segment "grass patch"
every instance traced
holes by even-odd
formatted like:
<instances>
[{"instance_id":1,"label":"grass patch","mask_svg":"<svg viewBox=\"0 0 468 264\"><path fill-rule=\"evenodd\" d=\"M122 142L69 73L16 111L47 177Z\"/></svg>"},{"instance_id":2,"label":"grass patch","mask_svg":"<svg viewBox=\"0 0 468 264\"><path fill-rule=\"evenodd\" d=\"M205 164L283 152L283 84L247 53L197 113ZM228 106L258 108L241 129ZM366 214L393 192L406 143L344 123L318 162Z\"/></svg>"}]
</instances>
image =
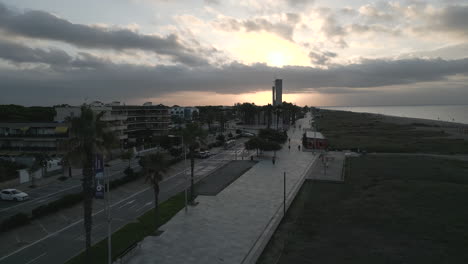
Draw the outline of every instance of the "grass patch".
<instances>
[{"instance_id":1,"label":"grass patch","mask_svg":"<svg viewBox=\"0 0 468 264\"><path fill-rule=\"evenodd\" d=\"M259 260L258 263L336 263L468 263L468 252L465 247L468 243L468 212L465 201L468 196L468 166L463 161L421 157L370 156L351 158L347 161L346 183L342 184L312 182L307 181L296 199L288 213Z\"/></svg>"},{"instance_id":2,"label":"grass patch","mask_svg":"<svg viewBox=\"0 0 468 264\"><path fill-rule=\"evenodd\" d=\"M320 110L322 117L317 119L318 128L329 139L330 149L344 150L349 149L354 150L359 149L371 152L429 153L446 154L468 153L468 141L462 139L450 138L443 128L431 127L417 123L402 125L382 121L382 117L376 115L364 113L357 113L342 111Z\"/></svg>"},{"instance_id":3,"label":"grass patch","mask_svg":"<svg viewBox=\"0 0 468 264\"><path fill-rule=\"evenodd\" d=\"M138 218L136 222L130 223L121 228L112 235L112 257L114 261L128 248L135 243L150 235L155 235L156 227L160 227L168 221L178 212L184 207L185 201L184 193L180 193L175 196L160 204L160 211L159 209L160 218L157 224L155 224L154 217L154 213L153 209ZM91 264L98 264L107 263L107 239L104 239L94 245L93 246L91 251L92 259L91 263L85 262L85 256L84 252L75 257L67 262L65 264L80 264L84 263Z\"/></svg>"}]
</instances>

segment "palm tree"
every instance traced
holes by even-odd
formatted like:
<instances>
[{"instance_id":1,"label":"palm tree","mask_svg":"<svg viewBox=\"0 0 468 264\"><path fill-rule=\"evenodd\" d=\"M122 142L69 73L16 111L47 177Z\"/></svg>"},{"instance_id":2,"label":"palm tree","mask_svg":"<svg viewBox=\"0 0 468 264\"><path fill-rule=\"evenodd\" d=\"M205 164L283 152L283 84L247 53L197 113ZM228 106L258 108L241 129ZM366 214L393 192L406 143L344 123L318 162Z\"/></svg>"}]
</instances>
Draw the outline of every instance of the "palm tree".
<instances>
[{"instance_id":1,"label":"palm tree","mask_svg":"<svg viewBox=\"0 0 468 264\"><path fill-rule=\"evenodd\" d=\"M167 160L164 155L158 152L158 153L151 154L143 156L139 161L139 163L143 170L145 177L146 182L149 182L153 189L154 195L154 210L155 216L154 220L156 229L158 224L159 216L159 195L160 189L159 184L163 178L163 174L167 171L169 164Z\"/></svg>"},{"instance_id":2,"label":"palm tree","mask_svg":"<svg viewBox=\"0 0 468 264\"><path fill-rule=\"evenodd\" d=\"M185 145L189 147L189 155L191 167L191 174L190 197L190 202L193 202L195 197L194 182L194 178L195 156L195 151L200 145L200 141L206 137L206 131L201 128L196 122L187 124L185 129L182 130L182 134L184 141Z\"/></svg>"},{"instance_id":3,"label":"palm tree","mask_svg":"<svg viewBox=\"0 0 468 264\"><path fill-rule=\"evenodd\" d=\"M94 166L97 154L103 154L108 153L110 149L114 146L117 141L113 133L106 129L108 125L101 120L103 113L95 114L88 105L81 106L81 116L73 118L69 120L71 124L70 135L68 142L68 150L65 156L66 160L73 164L82 168L82 178L83 199L84 219L86 256L87 262L91 261L90 251L91 245L92 217L92 207L94 191L93 183L95 175Z\"/></svg>"}]
</instances>

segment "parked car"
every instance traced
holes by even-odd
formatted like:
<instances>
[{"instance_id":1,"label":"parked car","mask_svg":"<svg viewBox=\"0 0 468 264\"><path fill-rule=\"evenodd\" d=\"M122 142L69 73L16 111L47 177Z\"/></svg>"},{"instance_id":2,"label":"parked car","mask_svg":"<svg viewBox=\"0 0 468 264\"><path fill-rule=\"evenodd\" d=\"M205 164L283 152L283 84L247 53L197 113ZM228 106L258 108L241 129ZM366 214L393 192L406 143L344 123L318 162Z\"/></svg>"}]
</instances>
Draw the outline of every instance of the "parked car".
<instances>
[{"instance_id":1,"label":"parked car","mask_svg":"<svg viewBox=\"0 0 468 264\"><path fill-rule=\"evenodd\" d=\"M255 134L248 132L243 132L242 131L241 136L246 137L254 137L255 135Z\"/></svg>"},{"instance_id":2,"label":"parked car","mask_svg":"<svg viewBox=\"0 0 468 264\"><path fill-rule=\"evenodd\" d=\"M203 158L201 159L207 158L212 154L208 151L201 151L197 153L196 152L196 157L199 158Z\"/></svg>"},{"instance_id":3,"label":"parked car","mask_svg":"<svg viewBox=\"0 0 468 264\"><path fill-rule=\"evenodd\" d=\"M0 192L0 198L3 200L8 200L23 201L29 199L29 195L21 191L14 189L5 189Z\"/></svg>"}]
</instances>

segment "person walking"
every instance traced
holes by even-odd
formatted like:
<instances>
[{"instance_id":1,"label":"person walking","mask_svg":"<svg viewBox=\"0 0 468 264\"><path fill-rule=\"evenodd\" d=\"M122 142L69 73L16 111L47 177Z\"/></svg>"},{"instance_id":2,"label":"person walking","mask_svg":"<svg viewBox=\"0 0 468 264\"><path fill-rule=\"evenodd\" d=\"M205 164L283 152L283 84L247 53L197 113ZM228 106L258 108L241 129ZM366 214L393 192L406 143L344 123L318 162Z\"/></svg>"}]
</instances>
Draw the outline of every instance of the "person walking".
<instances>
[{"instance_id":1,"label":"person walking","mask_svg":"<svg viewBox=\"0 0 468 264\"><path fill-rule=\"evenodd\" d=\"M299 144L298 146L298 150L300 151L301 150L301 146Z\"/></svg>"}]
</instances>

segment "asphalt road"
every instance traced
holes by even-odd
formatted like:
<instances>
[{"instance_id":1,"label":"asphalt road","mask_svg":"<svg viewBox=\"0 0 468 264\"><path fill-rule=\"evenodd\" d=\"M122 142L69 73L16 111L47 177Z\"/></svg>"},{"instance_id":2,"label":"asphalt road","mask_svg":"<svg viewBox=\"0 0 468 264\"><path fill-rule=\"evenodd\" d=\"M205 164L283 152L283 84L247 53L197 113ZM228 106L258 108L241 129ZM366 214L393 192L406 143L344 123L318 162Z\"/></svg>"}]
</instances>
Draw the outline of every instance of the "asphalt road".
<instances>
[{"instance_id":1,"label":"asphalt road","mask_svg":"<svg viewBox=\"0 0 468 264\"><path fill-rule=\"evenodd\" d=\"M82 215L81 212L76 212L76 218L73 220L69 218L67 224L55 225L57 229L52 231L47 222L53 222L61 217L55 216L51 216L50 220L44 221L39 225L44 229L41 237L29 242L20 248L5 250L1 249L9 243L1 239L0 251L3 255L0 259L0 264L15 264L19 263L30 264L61 264L78 254L84 249L84 235ZM134 189L129 192L123 197L113 197L111 192L112 228L113 232L130 222L134 221L136 218L152 208L153 200L153 194L151 189L146 185L141 185L139 189ZM199 160L196 164L195 175L196 181L201 180L215 170L235 158L239 159L243 150L240 142L236 147L236 151L232 150L223 151L205 160ZM182 191L189 183L188 178L183 171L172 175L164 180L161 184L160 202L162 202ZM107 234L106 217L106 213L103 200L95 200L95 207L96 209L93 214L93 226L92 241L97 242L105 238ZM12 231L10 235L18 240L17 235ZM37 233L39 228L33 229Z\"/></svg>"},{"instance_id":2,"label":"asphalt road","mask_svg":"<svg viewBox=\"0 0 468 264\"><path fill-rule=\"evenodd\" d=\"M67 194L77 193L82 190L81 181L81 173L80 175L76 175L65 181L55 181L49 184L34 189L22 190L28 193L30 199L24 202L8 201L0 200L0 221L17 213L23 213L30 214L33 209L45 204L49 203L62 197ZM118 178L124 176L123 170L128 166L128 161L123 162L119 162L108 168L107 170L112 178ZM130 165L134 168L139 167L136 160Z\"/></svg>"}]
</instances>

